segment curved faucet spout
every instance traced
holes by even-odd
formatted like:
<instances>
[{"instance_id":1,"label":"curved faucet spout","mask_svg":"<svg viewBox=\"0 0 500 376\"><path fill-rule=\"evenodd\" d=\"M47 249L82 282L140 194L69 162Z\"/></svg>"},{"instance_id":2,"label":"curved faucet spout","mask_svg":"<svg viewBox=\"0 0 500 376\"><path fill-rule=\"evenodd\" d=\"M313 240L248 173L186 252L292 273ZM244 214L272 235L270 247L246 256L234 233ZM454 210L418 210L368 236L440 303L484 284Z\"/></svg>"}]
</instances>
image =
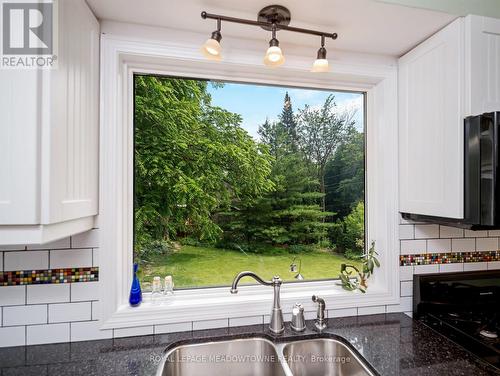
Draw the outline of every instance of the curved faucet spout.
<instances>
[{"instance_id":1,"label":"curved faucet spout","mask_svg":"<svg viewBox=\"0 0 500 376\"><path fill-rule=\"evenodd\" d=\"M236 275L233 281L232 286L230 292L235 295L238 291L237 286L242 277L251 277L261 284L267 286L271 286L273 285L273 281L265 281L252 271L242 271Z\"/></svg>"},{"instance_id":2,"label":"curved faucet spout","mask_svg":"<svg viewBox=\"0 0 500 376\"><path fill-rule=\"evenodd\" d=\"M233 281L230 292L235 295L238 291L237 287L240 280L244 277L251 277L261 284L267 286L272 286L274 293L273 305L271 313L271 319L269 327L270 331L275 334L280 334L284 332L284 323L282 311L280 304L280 289L282 282L281 278L278 276L274 276L271 281L266 281L264 280L253 272L249 271L242 271L236 275Z\"/></svg>"}]
</instances>

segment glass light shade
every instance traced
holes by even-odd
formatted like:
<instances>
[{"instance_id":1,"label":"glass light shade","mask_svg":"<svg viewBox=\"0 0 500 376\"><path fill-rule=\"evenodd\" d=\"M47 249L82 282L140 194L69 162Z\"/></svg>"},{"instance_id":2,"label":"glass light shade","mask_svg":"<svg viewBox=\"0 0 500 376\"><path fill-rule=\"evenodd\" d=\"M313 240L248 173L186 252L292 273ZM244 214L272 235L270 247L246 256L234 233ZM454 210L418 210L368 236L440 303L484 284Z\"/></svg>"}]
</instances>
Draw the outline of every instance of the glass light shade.
<instances>
[{"instance_id":1,"label":"glass light shade","mask_svg":"<svg viewBox=\"0 0 500 376\"><path fill-rule=\"evenodd\" d=\"M220 43L216 40L212 38L208 38L201 48L202 53L207 59L212 60L221 60L221 51L222 49Z\"/></svg>"},{"instance_id":2,"label":"glass light shade","mask_svg":"<svg viewBox=\"0 0 500 376\"><path fill-rule=\"evenodd\" d=\"M310 71L315 72L328 72L329 70L329 64L327 59L316 59L313 64L312 70Z\"/></svg>"},{"instance_id":3,"label":"glass light shade","mask_svg":"<svg viewBox=\"0 0 500 376\"><path fill-rule=\"evenodd\" d=\"M285 59L279 46L272 46L270 47L269 47L264 58L264 63L265 65L273 67L282 65L285 61Z\"/></svg>"}]
</instances>

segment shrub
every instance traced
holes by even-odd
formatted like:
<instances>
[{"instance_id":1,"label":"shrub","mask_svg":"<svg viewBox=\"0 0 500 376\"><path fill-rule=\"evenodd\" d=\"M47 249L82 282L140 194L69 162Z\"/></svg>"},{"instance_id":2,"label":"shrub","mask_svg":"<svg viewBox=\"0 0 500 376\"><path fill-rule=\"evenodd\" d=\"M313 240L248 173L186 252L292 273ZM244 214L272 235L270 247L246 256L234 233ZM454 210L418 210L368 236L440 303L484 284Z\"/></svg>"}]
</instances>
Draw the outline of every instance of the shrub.
<instances>
[{"instance_id":1,"label":"shrub","mask_svg":"<svg viewBox=\"0 0 500 376\"><path fill-rule=\"evenodd\" d=\"M332 241L336 244L337 250L349 258L356 258L360 256L364 253L364 238L365 234L364 229L364 202L359 202L346 217L342 220L337 221L337 222L330 232Z\"/></svg>"},{"instance_id":2,"label":"shrub","mask_svg":"<svg viewBox=\"0 0 500 376\"><path fill-rule=\"evenodd\" d=\"M175 242L164 240L155 240L135 250L136 251L135 257L137 261L141 263L150 261L154 256L168 255L172 253L178 249L179 245Z\"/></svg>"}]
</instances>

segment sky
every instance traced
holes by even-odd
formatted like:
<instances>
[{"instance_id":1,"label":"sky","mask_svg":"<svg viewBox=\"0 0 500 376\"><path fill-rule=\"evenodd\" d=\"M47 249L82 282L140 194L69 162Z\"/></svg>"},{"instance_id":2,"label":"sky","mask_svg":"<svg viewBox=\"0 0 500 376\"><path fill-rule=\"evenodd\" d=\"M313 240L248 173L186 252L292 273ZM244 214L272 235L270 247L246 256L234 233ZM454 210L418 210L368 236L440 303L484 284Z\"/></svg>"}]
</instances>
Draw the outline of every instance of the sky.
<instances>
[{"instance_id":1,"label":"sky","mask_svg":"<svg viewBox=\"0 0 500 376\"><path fill-rule=\"evenodd\" d=\"M223 88L215 88L209 84L209 91L212 97L212 104L223 108L231 112L240 114L243 118L242 127L246 130L256 139L258 139L258 129L260 125L264 123L267 117L271 121L276 121L282 110L285 93L288 92L292 102L294 113L303 108L306 104L312 107L320 107L324 102L328 95L333 94L339 111L355 108L357 111L355 116L356 124L356 128L361 131L363 130L363 95L358 93L328 91L313 89L289 88L284 87L247 84L225 83Z\"/></svg>"}]
</instances>

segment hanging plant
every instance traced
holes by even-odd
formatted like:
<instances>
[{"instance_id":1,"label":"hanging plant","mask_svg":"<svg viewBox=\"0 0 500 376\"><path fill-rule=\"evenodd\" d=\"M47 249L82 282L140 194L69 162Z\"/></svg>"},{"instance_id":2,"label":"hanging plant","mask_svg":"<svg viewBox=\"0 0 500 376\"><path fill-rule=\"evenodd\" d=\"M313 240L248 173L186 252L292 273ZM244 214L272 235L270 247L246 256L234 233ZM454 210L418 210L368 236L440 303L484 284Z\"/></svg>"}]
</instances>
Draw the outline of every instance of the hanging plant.
<instances>
[{"instance_id":1,"label":"hanging plant","mask_svg":"<svg viewBox=\"0 0 500 376\"><path fill-rule=\"evenodd\" d=\"M375 242L372 240L371 246L367 252L360 257L362 260L362 271L357 266L349 264L342 264L339 276L341 286L346 290L351 291L358 290L365 293L368 286L367 282L369 278L374 272L375 267L380 267L380 262L375 256L379 254L375 250Z\"/></svg>"}]
</instances>

